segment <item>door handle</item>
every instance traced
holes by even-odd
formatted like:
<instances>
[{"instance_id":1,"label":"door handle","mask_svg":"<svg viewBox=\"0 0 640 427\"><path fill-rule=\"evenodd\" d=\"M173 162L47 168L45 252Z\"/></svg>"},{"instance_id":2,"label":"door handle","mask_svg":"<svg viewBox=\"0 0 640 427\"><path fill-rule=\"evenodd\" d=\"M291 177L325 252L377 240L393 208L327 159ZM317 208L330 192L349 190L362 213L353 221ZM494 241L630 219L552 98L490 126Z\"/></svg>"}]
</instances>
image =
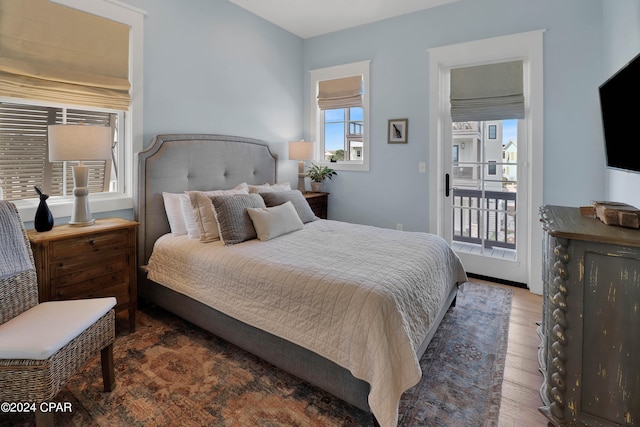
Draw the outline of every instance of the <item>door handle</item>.
<instances>
[{"instance_id":1,"label":"door handle","mask_svg":"<svg viewBox=\"0 0 640 427\"><path fill-rule=\"evenodd\" d=\"M446 197L449 197L450 195L450 176L447 172L445 175L445 193Z\"/></svg>"}]
</instances>

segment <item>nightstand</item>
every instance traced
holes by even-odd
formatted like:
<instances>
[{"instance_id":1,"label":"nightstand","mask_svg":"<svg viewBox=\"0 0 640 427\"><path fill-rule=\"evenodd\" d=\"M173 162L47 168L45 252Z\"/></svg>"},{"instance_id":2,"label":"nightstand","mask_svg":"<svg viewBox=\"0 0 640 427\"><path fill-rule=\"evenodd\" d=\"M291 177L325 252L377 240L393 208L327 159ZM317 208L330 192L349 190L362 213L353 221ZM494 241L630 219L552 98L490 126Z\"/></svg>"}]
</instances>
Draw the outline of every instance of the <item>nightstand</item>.
<instances>
[{"instance_id":1,"label":"nightstand","mask_svg":"<svg viewBox=\"0 0 640 427\"><path fill-rule=\"evenodd\" d=\"M322 219L327 219L327 215L328 197L329 193L323 192L305 192L304 195L312 210L316 216Z\"/></svg>"},{"instance_id":2,"label":"nightstand","mask_svg":"<svg viewBox=\"0 0 640 427\"><path fill-rule=\"evenodd\" d=\"M128 310L130 332L135 330L135 313L137 302L136 247L136 230L139 223L118 218L97 219L94 225L83 227L77 227L66 225L55 226L51 231L45 232L28 231L37 271L40 302L48 301L113 296L117 299L116 311Z\"/></svg>"}]
</instances>

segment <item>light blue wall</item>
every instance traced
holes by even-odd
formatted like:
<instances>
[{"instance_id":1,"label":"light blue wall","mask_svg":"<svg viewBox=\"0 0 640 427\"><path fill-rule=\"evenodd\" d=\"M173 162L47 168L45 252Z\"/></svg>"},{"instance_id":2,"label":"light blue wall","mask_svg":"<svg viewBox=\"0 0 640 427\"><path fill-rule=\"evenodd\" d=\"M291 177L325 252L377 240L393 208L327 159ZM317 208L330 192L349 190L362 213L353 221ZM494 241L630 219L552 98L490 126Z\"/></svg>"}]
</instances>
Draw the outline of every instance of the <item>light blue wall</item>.
<instances>
[{"instance_id":1,"label":"light blue wall","mask_svg":"<svg viewBox=\"0 0 640 427\"><path fill-rule=\"evenodd\" d=\"M603 0L604 20L604 67L602 81L604 81L630 60L640 53L640 0ZM607 190L606 199L627 203L640 208L640 174L607 169ZM637 139L636 133L633 128L634 124L630 124L630 130L632 137ZM630 155L636 155L637 149L630 147Z\"/></svg>"},{"instance_id":2,"label":"light blue wall","mask_svg":"<svg viewBox=\"0 0 640 427\"><path fill-rule=\"evenodd\" d=\"M602 79L602 0L464 0L433 9L306 40L304 44L304 71L367 59L371 59L371 172L342 172L327 186L331 193L329 214L331 218L393 228L397 222L404 224L404 229L426 231L428 222L428 174L418 173L418 161L428 161L428 48L545 28L544 41L544 203L580 206L605 195L604 150L602 146L597 93L597 88ZM388 145L386 141L387 119L409 117L409 145ZM309 135L309 94L305 90L305 134Z\"/></svg>"},{"instance_id":3,"label":"light blue wall","mask_svg":"<svg viewBox=\"0 0 640 427\"><path fill-rule=\"evenodd\" d=\"M302 104L303 76L301 72L303 43L301 39L225 0L125 0L128 3L147 12L144 22L144 147L148 146L154 135L164 133L216 133L245 136L268 141L281 160L278 171L287 179L296 179L297 165L287 160L286 142L302 136Z\"/></svg>"}]
</instances>

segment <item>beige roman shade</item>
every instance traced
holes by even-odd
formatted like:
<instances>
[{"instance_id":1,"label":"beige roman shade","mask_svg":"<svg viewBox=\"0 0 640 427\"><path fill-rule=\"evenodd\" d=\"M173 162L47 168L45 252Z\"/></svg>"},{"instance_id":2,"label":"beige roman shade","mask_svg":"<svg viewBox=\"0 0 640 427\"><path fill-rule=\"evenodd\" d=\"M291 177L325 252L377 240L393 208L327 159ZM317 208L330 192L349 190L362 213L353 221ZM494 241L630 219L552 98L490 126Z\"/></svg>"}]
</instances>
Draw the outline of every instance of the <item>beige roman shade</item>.
<instances>
[{"instance_id":1,"label":"beige roman shade","mask_svg":"<svg viewBox=\"0 0 640 427\"><path fill-rule=\"evenodd\" d=\"M5 96L71 104L77 104L121 110L127 110L130 102L129 61L129 26L44 0L0 0L0 95Z\"/></svg>"},{"instance_id":2,"label":"beige roman shade","mask_svg":"<svg viewBox=\"0 0 640 427\"><path fill-rule=\"evenodd\" d=\"M453 122L494 120L507 119L524 119L523 70L523 61L518 61L451 69L450 90L451 113Z\"/></svg>"},{"instance_id":3,"label":"beige roman shade","mask_svg":"<svg viewBox=\"0 0 640 427\"><path fill-rule=\"evenodd\" d=\"M319 81L318 86L318 105L321 110L355 107L362 106L362 75L354 76L330 80Z\"/></svg>"}]
</instances>

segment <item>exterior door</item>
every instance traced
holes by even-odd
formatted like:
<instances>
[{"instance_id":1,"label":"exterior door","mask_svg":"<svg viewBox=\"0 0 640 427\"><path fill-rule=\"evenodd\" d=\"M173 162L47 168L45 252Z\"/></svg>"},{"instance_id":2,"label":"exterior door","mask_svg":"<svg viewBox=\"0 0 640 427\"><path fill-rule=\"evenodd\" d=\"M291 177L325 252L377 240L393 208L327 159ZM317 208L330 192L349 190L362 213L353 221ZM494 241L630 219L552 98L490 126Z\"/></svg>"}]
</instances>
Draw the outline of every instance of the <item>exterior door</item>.
<instances>
[{"instance_id":1,"label":"exterior door","mask_svg":"<svg viewBox=\"0 0 640 427\"><path fill-rule=\"evenodd\" d=\"M543 40L544 30L540 30L438 47L429 50L429 231L444 237L453 245L468 243L473 245L477 252L462 248L457 249L468 272L527 284L533 293L542 294L541 253L542 230L537 219L539 209L543 202ZM497 144L488 138L494 130L486 127L492 123L486 122L474 129L466 129L476 137L469 151L461 146L465 124L456 124L456 137L450 111L450 71L456 68L516 60L523 60L523 86L525 101L525 118L517 121L516 152L517 159L510 157L512 148L504 145L501 149L506 158L496 157ZM514 183L500 182L500 173L518 177ZM515 258L497 257L499 251L514 251ZM503 137L510 123L502 124ZM463 194L465 187L476 192ZM515 243L515 248L503 247ZM499 228L505 223L508 228ZM506 170L515 167L516 171Z\"/></svg>"},{"instance_id":2,"label":"exterior door","mask_svg":"<svg viewBox=\"0 0 640 427\"><path fill-rule=\"evenodd\" d=\"M451 245L461 258L468 272L521 283L527 283L527 213L519 199L526 200L526 187L519 181L519 170L526 157L518 148L525 143L518 137L518 120L496 120L492 121L460 122L452 123L450 137L447 144L451 155L446 172L447 190L445 194L443 222L447 237Z\"/></svg>"}]
</instances>

